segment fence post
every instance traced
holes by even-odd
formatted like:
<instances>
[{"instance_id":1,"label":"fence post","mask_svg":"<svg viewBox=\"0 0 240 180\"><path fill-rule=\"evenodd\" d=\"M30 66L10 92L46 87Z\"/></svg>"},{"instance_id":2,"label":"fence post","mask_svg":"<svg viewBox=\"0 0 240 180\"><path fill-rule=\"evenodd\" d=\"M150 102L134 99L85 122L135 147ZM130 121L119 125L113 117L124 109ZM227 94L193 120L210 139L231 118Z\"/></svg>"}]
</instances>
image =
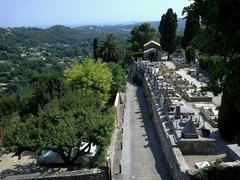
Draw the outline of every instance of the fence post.
<instances>
[{"instance_id":1,"label":"fence post","mask_svg":"<svg viewBox=\"0 0 240 180\"><path fill-rule=\"evenodd\" d=\"M112 180L112 173L111 168L112 170L111 163L111 159L109 156L106 161L106 167L107 165L106 169L107 168L108 179L111 180Z\"/></svg>"},{"instance_id":2,"label":"fence post","mask_svg":"<svg viewBox=\"0 0 240 180\"><path fill-rule=\"evenodd\" d=\"M122 172L122 168L120 163L119 165L119 174L123 173Z\"/></svg>"}]
</instances>

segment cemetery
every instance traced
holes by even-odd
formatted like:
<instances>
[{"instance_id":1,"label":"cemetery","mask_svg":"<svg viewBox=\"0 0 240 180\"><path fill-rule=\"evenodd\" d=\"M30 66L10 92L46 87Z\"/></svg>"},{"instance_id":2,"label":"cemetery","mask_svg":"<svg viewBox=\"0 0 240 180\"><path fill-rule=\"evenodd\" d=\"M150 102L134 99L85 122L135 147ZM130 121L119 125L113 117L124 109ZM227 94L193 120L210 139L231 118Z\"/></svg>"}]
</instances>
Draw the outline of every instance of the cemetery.
<instances>
[{"instance_id":1,"label":"cemetery","mask_svg":"<svg viewBox=\"0 0 240 180\"><path fill-rule=\"evenodd\" d=\"M134 65L133 70L135 74L140 70L145 72L143 78L143 85L147 101L151 115L158 133L159 138L163 146L163 151L168 161L169 165L172 170L174 179L190 179L192 175L202 168L214 165L231 166L234 164L240 167L240 161L238 161L240 156L240 148L235 146L236 145L226 143L220 136L217 127L218 105L213 103L211 94L207 92L202 92L201 89L200 83L194 83L194 80L189 80L177 72L172 65L170 61L166 63L159 62L139 61Z\"/></svg>"}]
</instances>

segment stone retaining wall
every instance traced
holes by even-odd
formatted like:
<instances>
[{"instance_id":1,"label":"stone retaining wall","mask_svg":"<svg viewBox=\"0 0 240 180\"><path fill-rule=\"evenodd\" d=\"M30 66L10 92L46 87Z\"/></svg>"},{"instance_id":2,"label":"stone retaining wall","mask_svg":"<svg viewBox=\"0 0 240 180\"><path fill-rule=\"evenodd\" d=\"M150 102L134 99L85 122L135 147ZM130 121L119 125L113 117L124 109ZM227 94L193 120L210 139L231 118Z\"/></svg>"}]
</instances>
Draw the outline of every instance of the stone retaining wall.
<instances>
[{"instance_id":1,"label":"stone retaining wall","mask_svg":"<svg viewBox=\"0 0 240 180\"><path fill-rule=\"evenodd\" d=\"M161 116L157 110L157 106L158 107L152 97L151 91L149 88L147 80L146 82L146 77L144 77L143 88L144 86L145 97L147 101L148 106L158 134L158 136L162 145L162 149L167 161L169 166L171 170L172 175L175 180L186 180L191 179L192 173L191 175L190 170L184 159L184 158L179 148L180 147L174 147L174 145L172 144L170 139L163 127L162 120L164 117Z\"/></svg>"},{"instance_id":2,"label":"stone retaining wall","mask_svg":"<svg viewBox=\"0 0 240 180\"><path fill-rule=\"evenodd\" d=\"M206 154L212 154L214 153L215 145L215 139L181 139L178 144L180 149L181 149L182 154L186 155L190 155L195 154L193 155Z\"/></svg>"}]
</instances>

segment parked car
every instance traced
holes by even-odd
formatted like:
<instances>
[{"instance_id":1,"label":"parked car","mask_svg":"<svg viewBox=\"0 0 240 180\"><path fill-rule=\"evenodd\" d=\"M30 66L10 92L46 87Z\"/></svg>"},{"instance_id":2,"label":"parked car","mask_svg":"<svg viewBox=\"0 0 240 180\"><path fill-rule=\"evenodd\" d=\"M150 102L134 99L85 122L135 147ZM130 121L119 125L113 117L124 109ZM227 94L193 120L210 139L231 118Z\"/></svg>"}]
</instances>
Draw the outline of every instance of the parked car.
<instances>
[{"instance_id":1,"label":"parked car","mask_svg":"<svg viewBox=\"0 0 240 180\"><path fill-rule=\"evenodd\" d=\"M62 158L61 159L61 155L51 150L46 150L42 153L43 154L39 156L37 160L37 163L41 165L57 165L64 164L64 162ZM85 155L78 157L78 159L73 163L78 164L86 165L93 160L96 155L98 150L96 145L92 145L89 153ZM77 152L73 152L72 155L73 158ZM86 143L82 145L85 146Z\"/></svg>"}]
</instances>

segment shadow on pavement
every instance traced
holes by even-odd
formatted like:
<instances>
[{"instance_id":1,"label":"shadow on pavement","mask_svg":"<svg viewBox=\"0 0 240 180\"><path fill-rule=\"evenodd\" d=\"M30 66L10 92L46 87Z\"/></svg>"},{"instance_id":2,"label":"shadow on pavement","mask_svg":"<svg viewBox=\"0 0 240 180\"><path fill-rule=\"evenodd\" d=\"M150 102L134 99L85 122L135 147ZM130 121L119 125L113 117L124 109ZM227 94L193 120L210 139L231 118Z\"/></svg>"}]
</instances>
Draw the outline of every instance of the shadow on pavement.
<instances>
[{"instance_id":1,"label":"shadow on pavement","mask_svg":"<svg viewBox=\"0 0 240 180\"><path fill-rule=\"evenodd\" d=\"M150 148L154 157L156 164L155 164L157 171L161 178L161 179L166 180L172 179L171 177L169 168L163 153L162 151L161 144L158 137L154 124L153 120L150 119L150 115L144 96L143 88L138 86L137 89L137 99L139 103L140 110L143 121L143 127L144 127L146 131L145 140L148 141L148 145L145 145L144 148Z\"/></svg>"}]
</instances>

